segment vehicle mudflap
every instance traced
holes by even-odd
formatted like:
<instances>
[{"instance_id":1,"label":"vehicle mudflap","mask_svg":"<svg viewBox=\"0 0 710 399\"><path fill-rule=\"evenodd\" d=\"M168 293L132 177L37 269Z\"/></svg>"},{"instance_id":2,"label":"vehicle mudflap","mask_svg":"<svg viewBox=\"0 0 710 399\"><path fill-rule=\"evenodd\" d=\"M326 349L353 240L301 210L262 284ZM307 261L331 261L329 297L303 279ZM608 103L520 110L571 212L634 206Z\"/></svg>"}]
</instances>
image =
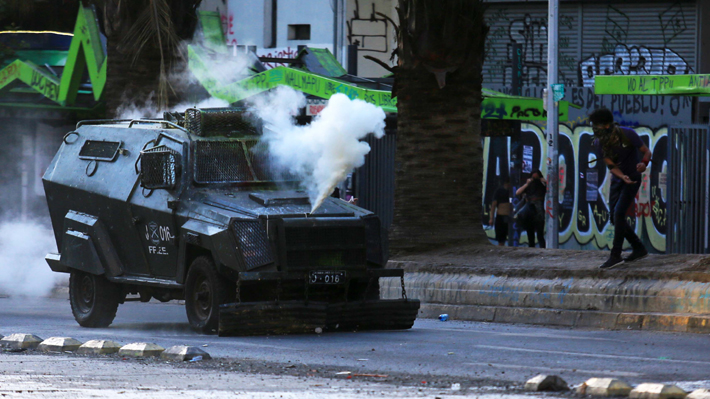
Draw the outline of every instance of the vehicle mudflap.
<instances>
[{"instance_id":1,"label":"vehicle mudflap","mask_svg":"<svg viewBox=\"0 0 710 399\"><path fill-rule=\"evenodd\" d=\"M420 307L420 301L415 299L397 299L392 300L357 301L332 303L309 301L292 301L235 303L220 305L219 336L233 336L308 333L312 333L318 328L336 330L353 329L364 330L411 329Z\"/></svg>"},{"instance_id":2,"label":"vehicle mudflap","mask_svg":"<svg viewBox=\"0 0 710 399\"><path fill-rule=\"evenodd\" d=\"M61 255L57 253L50 253L45 256L45 259L48 264L53 272L70 273L71 269L61 263Z\"/></svg>"}]
</instances>

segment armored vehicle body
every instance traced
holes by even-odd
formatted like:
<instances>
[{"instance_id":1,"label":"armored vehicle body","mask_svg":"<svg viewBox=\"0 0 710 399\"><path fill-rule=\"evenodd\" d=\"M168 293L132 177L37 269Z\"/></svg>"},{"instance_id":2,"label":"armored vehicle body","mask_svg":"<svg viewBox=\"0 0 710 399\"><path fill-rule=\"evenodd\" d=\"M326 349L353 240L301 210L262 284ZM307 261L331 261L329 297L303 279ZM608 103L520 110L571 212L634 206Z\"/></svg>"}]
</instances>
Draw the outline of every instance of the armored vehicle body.
<instances>
[{"instance_id":1,"label":"armored vehicle body","mask_svg":"<svg viewBox=\"0 0 710 399\"><path fill-rule=\"evenodd\" d=\"M298 189L298 183L287 173L276 171L258 140L262 127L248 119L245 113L231 109L189 109L184 114L166 113L163 120L112 120L79 122L75 131L68 132L43 179L58 251L46 256L52 271L70 273L70 304L77 323L86 327L104 327L112 324L118 305L129 299L143 301L184 299L190 325L199 332L226 335L314 331L318 328L410 328L418 312L419 300L406 299L402 269L387 269L386 235L376 215L339 199L329 198L312 214L308 196ZM402 299L380 300L379 282L380 277L400 277L402 284Z\"/></svg>"}]
</instances>

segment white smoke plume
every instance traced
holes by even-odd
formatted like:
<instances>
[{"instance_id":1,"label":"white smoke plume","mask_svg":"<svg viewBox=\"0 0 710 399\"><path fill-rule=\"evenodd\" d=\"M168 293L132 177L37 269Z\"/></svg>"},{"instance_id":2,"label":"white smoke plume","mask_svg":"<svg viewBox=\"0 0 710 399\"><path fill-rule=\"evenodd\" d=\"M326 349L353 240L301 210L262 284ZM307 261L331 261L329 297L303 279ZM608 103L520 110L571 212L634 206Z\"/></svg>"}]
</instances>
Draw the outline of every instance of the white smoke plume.
<instances>
[{"instance_id":1,"label":"white smoke plume","mask_svg":"<svg viewBox=\"0 0 710 399\"><path fill-rule=\"evenodd\" d=\"M12 296L48 296L57 284L62 283L66 285L68 274L52 272L45 260L45 255L50 252L56 252L56 243L51 230L42 224L31 222L10 221L0 224L0 293Z\"/></svg>"},{"instance_id":2,"label":"white smoke plume","mask_svg":"<svg viewBox=\"0 0 710 399\"><path fill-rule=\"evenodd\" d=\"M301 126L295 125L293 117L306 101L304 95L288 87L280 87L271 92L255 98L252 102L252 110L269 125L269 129L265 129L263 139L267 144L269 153L281 168L300 177L308 193L312 207L311 212L315 211L338 183L345 179L348 173L364 164L365 156L370 150L370 145L359 140L372 133L379 139L384 135L385 121L385 114L382 109L361 100L351 100L343 94L336 94L331 97L327 105L309 125Z\"/></svg>"},{"instance_id":3,"label":"white smoke plume","mask_svg":"<svg viewBox=\"0 0 710 399\"><path fill-rule=\"evenodd\" d=\"M142 107L129 102L122 104L117 111L117 119L140 119L144 118L155 119L162 119L163 117L162 112L158 111L157 106L150 98ZM170 112L182 112L189 108L218 108L229 107L229 103L227 101L212 97L210 97L197 103L191 102L184 102L174 106L170 110Z\"/></svg>"}]
</instances>

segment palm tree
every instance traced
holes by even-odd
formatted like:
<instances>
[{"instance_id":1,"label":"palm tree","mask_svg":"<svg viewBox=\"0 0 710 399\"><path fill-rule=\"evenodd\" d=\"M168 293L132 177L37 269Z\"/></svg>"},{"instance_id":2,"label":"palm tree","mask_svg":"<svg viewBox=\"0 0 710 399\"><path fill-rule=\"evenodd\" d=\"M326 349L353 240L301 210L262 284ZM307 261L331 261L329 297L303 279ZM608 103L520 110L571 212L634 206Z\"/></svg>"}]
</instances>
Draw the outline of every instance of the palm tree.
<instances>
[{"instance_id":1,"label":"palm tree","mask_svg":"<svg viewBox=\"0 0 710 399\"><path fill-rule=\"evenodd\" d=\"M116 112L122 105L131 104L138 107L151 106L157 111L164 110L179 99L181 88L169 79L170 73L176 73L175 69L185 65L182 40L191 39L197 24L196 9L202 0L96 0L96 5L102 9L104 32L107 38L107 80L104 93L108 117L116 117Z\"/></svg>"},{"instance_id":2,"label":"palm tree","mask_svg":"<svg viewBox=\"0 0 710 399\"><path fill-rule=\"evenodd\" d=\"M390 246L394 253L421 251L464 241L487 242L481 226L481 211L483 158L480 135L481 76L485 39L488 29L484 21L484 6L480 0L399 0L398 11L400 23L397 32L398 45L395 51L398 61L394 70L398 112L397 141L395 163L395 203L394 220L390 235Z\"/></svg>"}]
</instances>

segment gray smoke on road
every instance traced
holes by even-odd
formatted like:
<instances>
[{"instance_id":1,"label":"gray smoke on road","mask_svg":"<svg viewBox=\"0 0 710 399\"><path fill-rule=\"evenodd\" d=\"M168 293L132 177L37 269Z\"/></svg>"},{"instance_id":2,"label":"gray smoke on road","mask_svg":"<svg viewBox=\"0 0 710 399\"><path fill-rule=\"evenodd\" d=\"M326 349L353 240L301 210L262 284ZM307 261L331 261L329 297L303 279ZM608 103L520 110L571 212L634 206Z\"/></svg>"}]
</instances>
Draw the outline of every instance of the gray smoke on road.
<instances>
[{"instance_id":1,"label":"gray smoke on road","mask_svg":"<svg viewBox=\"0 0 710 399\"><path fill-rule=\"evenodd\" d=\"M381 108L360 100L352 100L343 94L336 94L331 97L327 105L309 125L297 126L293 117L306 102L305 95L287 87L280 87L267 94L255 97L251 102L252 111L262 118L268 128L264 130L262 141L267 144L269 153L279 168L299 177L309 196L313 212L318 208L325 198L331 194L337 184L344 180L353 169L362 166L371 147L361 140L372 132L378 139L384 135L385 121L385 113Z\"/></svg>"},{"instance_id":2,"label":"gray smoke on road","mask_svg":"<svg viewBox=\"0 0 710 399\"><path fill-rule=\"evenodd\" d=\"M66 284L68 278L67 274L52 272L44 259L45 255L50 252L56 252L56 245L52 231L47 226L37 222L5 221L0 224L0 293L12 296L48 296L57 284Z\"/></svg>"}]
</instances>

